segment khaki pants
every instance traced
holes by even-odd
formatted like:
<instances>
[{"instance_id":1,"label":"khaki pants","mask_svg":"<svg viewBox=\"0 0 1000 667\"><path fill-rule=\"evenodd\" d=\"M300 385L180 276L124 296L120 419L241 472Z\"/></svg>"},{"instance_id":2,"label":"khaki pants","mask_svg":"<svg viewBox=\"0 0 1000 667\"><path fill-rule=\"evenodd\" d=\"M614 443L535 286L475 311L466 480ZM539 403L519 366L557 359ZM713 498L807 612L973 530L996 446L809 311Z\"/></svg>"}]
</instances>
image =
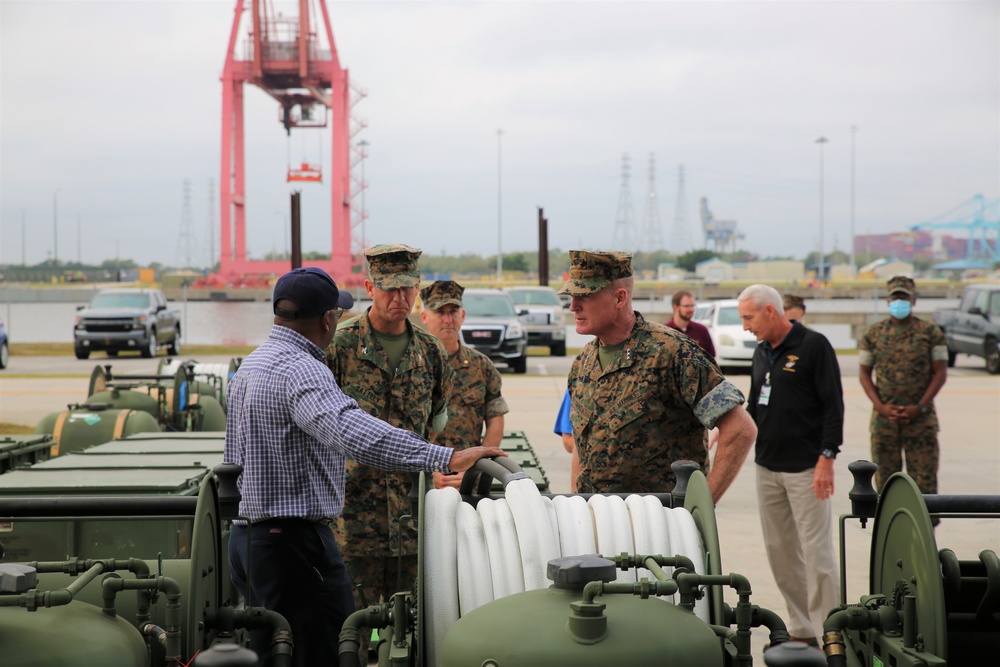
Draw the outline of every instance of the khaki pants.
<instances>
[{"instance_id":1,"label":"khaki pants","mask_svg":"<svg viewBox=\"0 0 1000 667\"><path fill-rule=\"evenodd\" d=\"M818 501L811 486L815 472L812 468L798 473L778 473L758 465L756 479L761 522L768 560L777 585L786 603L788 614L788 630L792 636L802 638L820 636L823 622L831 609L839 606L839 575L832 535L833 531L831 500Z\"/></svg>"}]
</instances>

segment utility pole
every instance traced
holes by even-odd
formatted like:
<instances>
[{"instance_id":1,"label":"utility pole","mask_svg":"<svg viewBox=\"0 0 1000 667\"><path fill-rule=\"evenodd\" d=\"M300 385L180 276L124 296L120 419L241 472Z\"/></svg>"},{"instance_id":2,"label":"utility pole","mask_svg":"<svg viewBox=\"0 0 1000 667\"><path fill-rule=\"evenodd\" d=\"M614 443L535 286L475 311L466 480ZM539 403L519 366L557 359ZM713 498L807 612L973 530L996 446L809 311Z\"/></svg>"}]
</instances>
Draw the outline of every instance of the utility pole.
<instances>
[{"instance_id":1,"label":"utility pole","mask_svg":"<svg viewBox=\"0 0 1000 667\"><path fill-rule=\"evenodd\" d=\"M649 251L660 250L664 248L658 201L655 186L655 154L650 152L648 164L648 188L643 227L642 242L643 247Z\"/></svg>"},{"instance_id":2,"label":"utility pole","mask_svg":"<svg viewBox=\"0 0 1000 667\"><path fill-rule=\"evenodd\" d=\"M670 250L676 254L680 254L687 251L690 245L686 197L684 171L683 164L679 165L678 179L677 198L675 204L673 235L673 246Z\"/></svg>"},{"instance_id":3,"label":"utility pole","mask_svg":"<svg viewBox=\"0 0 1000 667\"><path fill-rule=\"evenodd\" d=\"M21 225L22 237L22 263L21 261L22 266L26 266L26 254L25 225L25 211L22 207Z\"/></svg>"},{"instance_id":4,"label":"utility pole","mask_svg":"<svg viewBox=\"0 0 1000 667\"><path fill-rule=\"evenodd\" d=\"M496 278L498 287L502 285L502 183L502 141L503 129L497 129L498 145L498 197L497 208L498 212L497 247Z\"/></svg>"},{"instance_id":5,"label":"utility pole","mask_svg":"<svg viewBox=\"0 0 1000 667\"><path fill-rule=\"evenodd\" d=\"M824 254L824 145L829 141L824 137L820 137L815 141L820 147L819 218L819 248L818 271L818 282L822 283L825 277Z\"/></svg>"},{"instance_id":6,"label":"utility pole","mask_svg":"<svg viewBox=\"0 0 1000 667\"><path fill-rule=\"evenodd\" d=\"M81 221L80 216L81 215L77 214L77 234L78 238L77 249L77 261L78 265L82 265L81 256L82 239L81 230Z\"/></svg>"},{"instance_id":7,"label":"utility pole","mask_svg":"<svg viewBox=\"0 0 1000 667\"><path fill-rule=\"evenodd\" d=\"M59 188L57 188L54 193L53 198L53 223L54 233L53 256L53 266L58 265L58 218L57 207Z\"/></svg>"},{"instance_id":8,"label":"utility pole","mask_svg":"<svg viewBox=\"0 0 1000 667\"><path fill-rule=\"evenodd\" d=\"M215 231L214 214L215 210L214 179L208 179L208 223L207 227L209 252L208 257L208 268L212 269L216 263L215 242ZM187 327L184 330L186 336Z\"/></svg>"},{"instance_id":9,"label":"utility pole","mask_svg":"<svg viewBox=\"0 0 1000 667\"><path fill-rule=\"evenodd\" d=\"M850 262L853 273L857 268L855 250L855 136L857 131L857 127L852 125L850 128L851 138L851 185L850 208L850 236L851 240L850 245Z\"/></svg>"}]
</instances>

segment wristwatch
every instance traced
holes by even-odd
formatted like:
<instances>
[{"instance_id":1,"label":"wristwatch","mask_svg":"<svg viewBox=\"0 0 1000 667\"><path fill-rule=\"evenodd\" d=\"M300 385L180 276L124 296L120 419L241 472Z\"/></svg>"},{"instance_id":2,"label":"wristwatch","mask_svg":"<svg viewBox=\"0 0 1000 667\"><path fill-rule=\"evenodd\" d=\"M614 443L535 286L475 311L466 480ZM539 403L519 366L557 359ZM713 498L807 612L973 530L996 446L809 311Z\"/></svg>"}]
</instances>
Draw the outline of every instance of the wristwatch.
<instances>
[{"instance_id":1,"label":"wristwatch","mask_svg":"<svg viewBox=\"0 0 1000 667\"><path fill-rule=\"evenodd\" d=\"M830 448L826 448L821 451L821 455L825 458L830 459L836 459L836 452Z\"/></svg>"},{"instance_id":2,"label":"wristwatch","mask_svg":"<svg viewBox=\"0 0 1000 667\"><path fill-rule=\"evenodd\" d=\"M929 410L931 405L927 404L919 403L918 404L917 406L921 414L926 414Z\"/></svg>"}]
</instances>

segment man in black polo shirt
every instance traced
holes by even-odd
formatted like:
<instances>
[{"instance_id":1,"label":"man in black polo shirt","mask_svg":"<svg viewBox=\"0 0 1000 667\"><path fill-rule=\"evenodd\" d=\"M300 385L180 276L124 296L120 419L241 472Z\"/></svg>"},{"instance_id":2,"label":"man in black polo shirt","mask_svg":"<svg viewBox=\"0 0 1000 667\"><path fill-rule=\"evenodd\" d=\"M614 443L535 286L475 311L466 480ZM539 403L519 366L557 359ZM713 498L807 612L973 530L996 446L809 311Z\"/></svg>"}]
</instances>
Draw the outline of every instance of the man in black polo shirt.
<instances>
[{"instance_id":1,"label":"man in black polo shirt","mask_svg":"<svg viewBox=\"0 0 1000 667\"><path fill-rule=\"evenodd\" d=\"M761 341L752 360L752 376L747 408L758 428L755 457L758 502L766 550L775 581L787 604L791 639L817 645L816 632L831 609L839 605L839 577L832 537L831 497L834 490L834 461L842 442L844 410L840 371L834 350L825 337L785 317L782 298L773 287L753 284L742 292L737 306L745 328Z\"/></svg>"}]
</instances>

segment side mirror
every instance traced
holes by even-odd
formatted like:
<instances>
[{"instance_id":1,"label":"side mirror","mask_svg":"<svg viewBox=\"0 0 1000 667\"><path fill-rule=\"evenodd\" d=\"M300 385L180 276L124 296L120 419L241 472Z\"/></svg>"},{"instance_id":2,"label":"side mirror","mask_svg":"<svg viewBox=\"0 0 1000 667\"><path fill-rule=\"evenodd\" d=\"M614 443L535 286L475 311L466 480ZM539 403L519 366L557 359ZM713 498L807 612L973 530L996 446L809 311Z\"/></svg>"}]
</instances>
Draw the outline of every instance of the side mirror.
<instances>
[{"instance_id":1,"label":"side mirror","mask_svg":"<svg viewBox=\"0 0 1000 667\"><path fill-rule=\"evenodd\" d=\"M977 315L985 317L985 315L981 309L977 306L973 306L969 308L968 313L971 315Z\"/></svg>"},{"instance_id":2,"label":"side mirror","mask_svg":"<svg viewBox=\"0 0 1000 667\"><path fill-rule=\"evenodd\" d=\"M519 316L529 315L529 310L525 309L519 309L517 312Z\"/></svg>"},{"instance_id":3,"label":"side mirror","mask_svg":"<svg viewBox=\"0 0 1000 667\"><path fill-rule=\"evenodd\" d=\"M167 306L164 304L158 304L156 308L156 312L160 312L166 310Z\"/></svg>"},{"instance_id":4,"label":"side mirror","mask_svg":"<svg viewBox=\"0 0 1000 667\"><path fill-rule=\"evenodd\" d=\"M85 306L87 305L77 305L76 307L76 311L80 311L87 307Z\"/></svg>"}]
</instances>

